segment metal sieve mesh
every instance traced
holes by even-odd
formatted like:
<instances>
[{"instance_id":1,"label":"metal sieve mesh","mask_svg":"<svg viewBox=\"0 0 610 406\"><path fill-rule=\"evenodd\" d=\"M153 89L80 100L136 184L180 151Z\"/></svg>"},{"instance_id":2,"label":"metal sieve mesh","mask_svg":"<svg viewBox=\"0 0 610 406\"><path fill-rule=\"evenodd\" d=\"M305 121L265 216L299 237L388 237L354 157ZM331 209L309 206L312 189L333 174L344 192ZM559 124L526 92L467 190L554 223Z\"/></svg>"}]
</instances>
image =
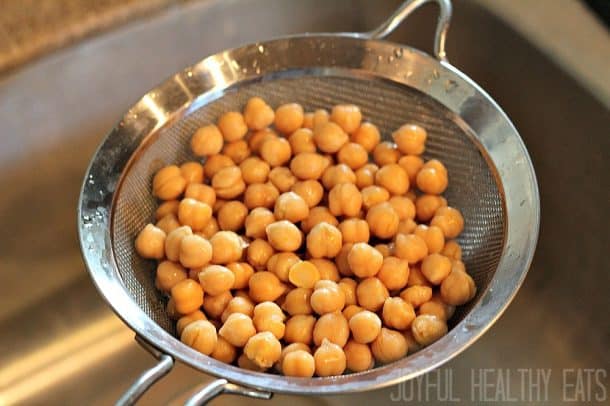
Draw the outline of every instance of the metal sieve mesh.
<instances>
[{"instance_id":1,"label":"metal sieve mesh","mask_svg":"<svg viewBox=\"0 0 610 406\"><path fill-rule=\"evenodd\" d=\"M305 76L297 78L285 78L233 86L222 97L194 111L160 131L136 152L138 157L126 171L115 200L112 235L116 263L126 289L144 312L166 330L173 333L174 326L165 313L165 297L154 288L154 263L143 260L135 253L133 242L137 234L152 218L156 203L151 195L151 182L153 174L164 165L194 159L188 148L190 137L198 127L215 121L222 112L242 109L247 99L252 96L262 96L272 107L288 102L298 102L310 111L317 108L328 108L337 103L354 103L359 105L365 119L377 125L386 140L392 131L405 122L415 122L428 130L428 138L425 159L438 158L447 166L449 173L449 187L445 195L451 205L460 209L465 219L465 230L458 239L463 249L463 259L478 288L478 297L458 310L451 322L455 324L464 317L492 279L503 249L506 218L502 194L491 168L478 146L460 123L459 118L433 99L412 88L380 80L325 76Z\"/></svg>"}]
</instances>

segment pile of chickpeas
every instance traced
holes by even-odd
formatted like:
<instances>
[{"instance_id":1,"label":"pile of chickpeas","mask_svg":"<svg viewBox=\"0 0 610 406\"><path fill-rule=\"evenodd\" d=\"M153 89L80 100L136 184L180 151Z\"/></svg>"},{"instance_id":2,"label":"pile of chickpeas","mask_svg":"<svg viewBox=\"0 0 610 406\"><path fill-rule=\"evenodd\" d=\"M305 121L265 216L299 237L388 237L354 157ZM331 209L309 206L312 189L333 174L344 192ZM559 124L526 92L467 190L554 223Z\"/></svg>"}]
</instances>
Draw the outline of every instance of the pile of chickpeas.
<instances>
[{"instance_id":1,"label":"pile of chickpeas","mask_svg":"<svg viewBox=\"0 0 610 406\"><path fill-rule=\"evenodd\" d=\"M449 206L442 196L448 185L448 171L440 161L422 159L428 132L418 125L405 124L392 133L393 142L383 141L376 125L362 120L361 110L355 105L335 105L330 113L323 109L305 113L300 104L284 104L275 110L259 97L248 100L243 112L225 112L216 123L200 127L191 138L191 150L200 160L167 166L155 173L151 192L161 202L155 212L155 224L145 225L135 240L136 251L144 258L157 260L156 287L168 295L167 313L177 321L176 330L182 342L200 352L221 361L256 371L274 370L290 377L335 376L347 371L362 372L378 364L390 363L431 344L448 332L447 322L457 307L473 299L477 290L461 259L461 249L455 239L462 231L465 223L459 210Z\"/></svg>"}]
</instances>

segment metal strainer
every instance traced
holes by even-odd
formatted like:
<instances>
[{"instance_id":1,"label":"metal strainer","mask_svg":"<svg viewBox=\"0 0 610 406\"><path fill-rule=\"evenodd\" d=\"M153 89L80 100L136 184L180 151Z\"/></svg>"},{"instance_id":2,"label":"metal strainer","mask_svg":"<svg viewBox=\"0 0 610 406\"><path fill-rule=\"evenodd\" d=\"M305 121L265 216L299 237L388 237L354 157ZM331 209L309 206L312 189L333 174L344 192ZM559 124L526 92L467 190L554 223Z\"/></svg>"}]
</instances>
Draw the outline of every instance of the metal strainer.
<instances>
[{"instance_id":1,"label":"metal strainer","mask_svg":"<svg viewBox=\"0 0 610 406\"><path fill-rule=\"evenodd\" d=\"M270 397L272 392L321 395L371 390L411 379L441 365L465 349L493 324L514 296L526 274L533 255L539 227L539 198L534 171L526 150L515 128L497 104L476 84L446 61L444 43L451 13L450 0L434 0L441 7L435 39L434 58L415 49L381 40L414 10L430 0L408 0L378 29L365 33L318 34L295 36L253 44L214 55L175 75L146 95L128 111L100 146L89 166L80 197L78 219L83 256L95 285L116 313L136 332L136 336L160 361L155 367L144 373L120 400L121 405L132 403L151 385L170 370L175 359L219 378L196 393L188 404L200 404L225 391L259 397ZM163 165L194 159L188 148L190 137L199 126L216 121L221 112L242 109L248 97L261 96L272 106L296 101L307 109L326 108L339 103L355 103L361 107L364 117L378 125L385 137L404 122L414 122L426 128L429 133L425 157L442 159L450 173L450 184L445 197L464 214L466 228L459 239L465 263L479 290L476 299L455 314L449 334L434 344L397 362L361 373L325 378L296 378L253 372L219 362L190 348L174 337L174 328L165 311L165 298L154 288L154 264L138 257L133 246L136 234L150 221L156 204L151 194L151 177Z\"/></svg>"}]
</instances>

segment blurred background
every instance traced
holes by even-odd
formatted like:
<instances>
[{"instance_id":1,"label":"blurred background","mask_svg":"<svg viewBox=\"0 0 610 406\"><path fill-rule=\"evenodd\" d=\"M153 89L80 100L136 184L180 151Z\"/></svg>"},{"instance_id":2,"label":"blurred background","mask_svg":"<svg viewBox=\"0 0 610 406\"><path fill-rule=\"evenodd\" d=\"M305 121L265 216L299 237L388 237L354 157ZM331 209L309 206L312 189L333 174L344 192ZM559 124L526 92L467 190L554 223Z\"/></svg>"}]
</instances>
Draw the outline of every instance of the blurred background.
<instances>
[{"instance_id":1,"label":"blurred background","mask_svg":"<svg viewBox=\"0 0 610 406\"><path fill-rule=\"evenodd\" d=\"M0 5L0 287L0 404L112 404L144 369L153 365L155 360L133 341L133 334L102 302L84 267L77 242L76 205L84 171L99 141L138 97L175 72L223 49L291 33L307 32L362 31L375 27L401 2L392 0L1 0ZM609 237L610 65L609 0L460 0L454 2L454 15L447 45L449 60L488 91L513 120L530 152L539 181L542 211L541 233L535 260L522 289L505 314L479 341L443 368L452 372L453 393L463 399L471 395L472 370L550 369L553 374L548 385L547 399L552 405L566 399L562 370L604 369L607 400L610 360ZM184 366L178 366L142 399L142 404L179 404L188 392L209 378ZM425 6L396 31L389 39L430 52L436 16L435 6ZM338 396L322 399L276 395L273 402L351 404L390 403L395 387L370 393ZM227 396L216 399L214 405L255 401ZM508 383L516 394L522 387L516 376ZM427 403L441 400L432 394Z\"/></svg>"}]
</instances>

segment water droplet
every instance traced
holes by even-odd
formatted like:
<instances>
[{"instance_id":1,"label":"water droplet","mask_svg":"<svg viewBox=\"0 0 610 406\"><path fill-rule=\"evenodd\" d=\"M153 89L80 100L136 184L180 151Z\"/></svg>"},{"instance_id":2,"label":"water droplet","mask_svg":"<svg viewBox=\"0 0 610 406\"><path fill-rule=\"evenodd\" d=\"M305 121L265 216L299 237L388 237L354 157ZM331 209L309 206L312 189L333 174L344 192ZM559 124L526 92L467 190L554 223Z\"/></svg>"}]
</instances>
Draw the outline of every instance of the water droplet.
<instances>
[{"instance_id":1,"label":"water droplet","mask_svg":"<svg viewBox=\"0 0 610 406\"><path fill-rule=\"evenodd\" d=\"M397 59L398 59L402 58L403 54L403 49L401 48L397 48L394 50L394 54Z\"/></svg>"},{"instance_id":2,"label":"water droplet","mask_svg":"<svg viewBox=\"0 0 610 406\"><path fill-rule=\"evenodd\" d=\"M448 79L445 83L445 90L448 94L449 93L453 92L458 85L457 84L454 80Z\"/></svg>"},{"instance_id":3,"label":"water droplet","mask_svg":"<svg viewBox=\"0 0 610 406\"><path fill-rule=\"evenodd\" d=\"M186 72L187 76L187 77L191 77L193 76L193 72L189 70Z\"/></svg>"},{"instance_id":4,"label":"water droplet","mask_svg":"<svg viewBox=\"0 0 610 406\"><path fill-rule=\"evenodd\" d=\"M87 215L83 215L82 218L85 223L90 223L92 220L91 216Z\"/></svg>"},{"instance_id":5,"label":"water droplet","mask_svg":"<svg viewBox=\"0 0 610 406\"><path fill-rule=\"evenodd\" d=\"M255 59L252 63L252 67L255 68L258 66L258 60Z\"/></svg>"},{"instance_id":6,"label":"water droplet","mask_svg":"<svg viewBox=\"0 0 610 406\"><path fill-rule=\"evenodd\" d=\"M263 54L265 50L263 45L259 45L258 48L258 52L262 54Z\"/></svg>"},{"instance_id":7,"label":"water droplet","mask_svg":"<svg viewBox=\"0 0 610 406\"><path fill-rule=\"evenodd\" d=\"M242 73L246 74L248 71L249 70L245 67L241 69Z\"/></svg>"},{"instance_id":8,"label":"water droplet","mask_svg":"<svg viewBox=\"0 0 610 406\"><path fill-rule=\"evenodd\" d=\"M384 58L380 55L377 56L377 61L380 61Z\"/></svg>"},{"instance_id":9,"label":"water droplet","mask_svg":"<svg viewBox=\"0 0 610 406\"><path fill-rule=\"evenodd\" d=\"M261 71L260 67L256 67L255 72L257 75L261 73Z\"/></svg>"},{"instance_id":10,"label":"water droplet","mask_svg":"<svg viewBox=\"0 0 610 406\"><path fill-rule=\"evenodd\" d=\"M409 71L405 74L405 78L409 78L413 75L413 71Z\"/></svg>"},{"instance_id":11,"label":"water droplet","mask_svg":"<svg viewBox=\"0 0 610 406\"><path fill-rule=\"evenodd\" d=\"M94 185L95 183L95 181L91 178L89 178L87 183L90 185Z\"/></svg>"},{"instance_id":12,"label":"water droplet","mask_svg":"<svg viewBox=\"0 0 610 406\"><path fill-rule=\"evenodd\" d=\"M390 55L387 57L387 61L390 63L394 61L394 56Z\"/></svg>"},{"instance_id":13,"label":"water droplet","mask_svg":"<svg viewBox=\"0 0 610 406\"><path fill-rule=\"evenodd\" d=\"M439 79L440 75L438 71L435 68L432 73L433 78L435 79Z\"/></svg>"}]
</instances>

